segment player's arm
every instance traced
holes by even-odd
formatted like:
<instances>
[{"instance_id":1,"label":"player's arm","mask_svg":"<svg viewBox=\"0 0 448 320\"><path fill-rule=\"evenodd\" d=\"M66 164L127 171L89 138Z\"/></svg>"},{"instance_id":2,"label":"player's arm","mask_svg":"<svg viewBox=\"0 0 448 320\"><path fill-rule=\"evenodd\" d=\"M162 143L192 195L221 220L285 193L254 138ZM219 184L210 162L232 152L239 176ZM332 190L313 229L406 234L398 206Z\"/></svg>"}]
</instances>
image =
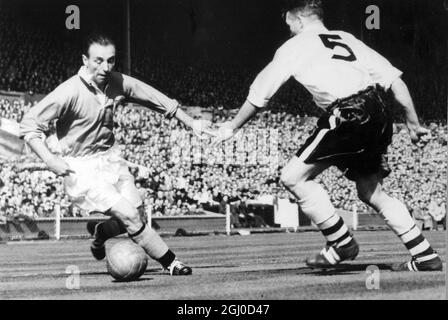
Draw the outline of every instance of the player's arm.
<instances>
[{"instance_id":1,"label":"player's arm","mask_svg":"<svg viewBox=\"0 0 448 320\"><path fill-rule=\"evenodd\" d=\"M35 106L30 109L24 116L20 124L20 137L26 141L29 146L49 168L53 172L58 175L66 175L73 172L65 161L50 151L45 143L45 136L44 132L48 130L49 124L52 120L57 119L61 114L65 107L68 93L63 88L59 87L43 99Z\"/></svg>"},{"instance_id":2,"label":"player's arm","mask_svg":"<svg viewBox=\"0 0 448 320\"><path fill-rule=\"evenodd\" d=\"M168 118L174 117L183 123L188 127L192 128L194 132L199 136L201 132L205 132L211 134L211 130L208 130L210 123L202 120L196 120L191 117L182 110L181 111L179 102L174 99L172 99L151 86L137 79L123 75L124 81L123 80L124 90L128 98L129 102L134 102L163 114Z\"/></svg>"},{"instance_id":3,"label":"player's arm","mask_svg":"<svg viewBox=\"0 0 448 320\"><path fill-rule=\"evenodd\" d=\"M248 100L246 100L240 109L235 117L230 123L230 127L234 130L238 130L246 124L249 120L253 118L260 109L260 108L253 104Z\"/></svg>"},{"instance_id":4,"label":"player's arm","mask_svg":"<svg viewBox=\"0 0 448 320\"><path fill-rule=\"evenodd\" d=\"M429 133L429 130L422 127L420 124L415 108L413 101L407 86L403 80L399 77L392 82L391 89L393 93L395 100L405 109L406 117L406 122L411 138L412 142L415 143L419 141L420 137Z\"/></svg>"},{"instance_id":5,"label":"player's arm","mask_svg":"<svg viewBox=\"0 0 448 320\"><path fill-rule=\"evenodd\" d=\"M418 119L411 96L407 87L401 78L402 72L396 68L385 58L378 53L361 42L358 42L358 49L366 65L373 80L387 90L390 88L396 100L406 111L407 125L413 143L418 142L420 137L430 132L421 126Z\"/></svg>"},{"instance_id":6,"label":"player's arm","mask_svg":"<svg viewBox=\"0 0 448 320\"><path fill-rule=\"evenodd\" d=\"M180 121L186 125L187 127L192 128L193 131L197 136L202 137L202 132L206 133L211 136L213 136L216 134L210 129L211 125L211 121L199 119L199 120L194 119L185 112L180 108L178 108L174 116L175 117Z\"/></svg>"},{"instance_id":7,"label":"player's arm","mask_svg":"<svg viewBox=\"0 0 448 320\"><path fill-rule=\"evenodd\" d=\"M43 139L36 137L27 141L31 149L38 155L51 171L53 171L56 175L61 176L69 175L71 173L75 173L69 166L65 161L56 155L50 152Z\"/></svg>"}]
</instances>

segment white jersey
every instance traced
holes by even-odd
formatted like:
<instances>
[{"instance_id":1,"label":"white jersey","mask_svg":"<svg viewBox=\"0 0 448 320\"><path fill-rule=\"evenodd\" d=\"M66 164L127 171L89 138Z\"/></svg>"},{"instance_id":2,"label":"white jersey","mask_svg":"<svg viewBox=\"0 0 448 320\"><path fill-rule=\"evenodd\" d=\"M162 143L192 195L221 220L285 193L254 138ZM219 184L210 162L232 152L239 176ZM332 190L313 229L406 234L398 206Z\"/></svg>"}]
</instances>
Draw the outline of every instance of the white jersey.
<instances>
[{"instance_id":1,"label":"white jersey","mask_svg":"<svg viewBox=\"0 0 448 320\"><path fill-rule=\"evenodd\" d=\"M391 65L386 59L349 33L341 31L329 31L322 23L316 23L283 44L277 51L272 61L258 75L251 86L247 100L257 107L265 107L270 99L287 80L293 77L305 87L312 95L316 104L325 110L332 102L338 99L347 97L365 89L370 85L378 84L388 90L394 80L401 76L402 72Z\"/></svg>"}]
</instances>

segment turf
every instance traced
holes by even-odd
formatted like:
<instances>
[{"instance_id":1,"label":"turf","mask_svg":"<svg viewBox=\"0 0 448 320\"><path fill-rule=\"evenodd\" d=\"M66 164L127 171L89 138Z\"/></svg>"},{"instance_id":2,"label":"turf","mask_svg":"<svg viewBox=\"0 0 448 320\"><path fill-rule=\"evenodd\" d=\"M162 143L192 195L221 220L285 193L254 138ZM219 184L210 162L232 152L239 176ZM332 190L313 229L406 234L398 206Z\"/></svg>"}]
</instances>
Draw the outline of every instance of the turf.
<instances>
[{"instance_id":1,"label":"turf","mask_svg":"<svg viewBox=\"0 0 448 320\"><path fill-rule=\"evenodd\" d=\"M392 272L389 267L392 263L406 261L409 257L404 247L390 231L365 231L356 233L356 238L362 248L356 261L345 263L338 269L325 271L309 269L304 263L305 259L320 250L323 243L323 237L316 232L255 234L246 236L227 236L167 237L166 241L180 259L193 267L193 276L172 277L155 262L151 260L145 273L138 281L123 283L114 282L106 270L105 260L98 262L91 257L89 250L90 240L39 241L25 243L21 242L0 245L0 299L122 299L202 300L241 299L256 300L270 299L274 300L307 299L445 299L445 272L420 273L402 272ZM425 235L445 261L445 232L426 232ZM370 274L365 269L373 265L379 269L379 289L367 289L366 282ZM71 269L80 270L79 289L68 289L66 284L76 284L66 271ZM115 239L108 242L109 248L112 243L125 239Z\"/></svg>"}]
</instances>

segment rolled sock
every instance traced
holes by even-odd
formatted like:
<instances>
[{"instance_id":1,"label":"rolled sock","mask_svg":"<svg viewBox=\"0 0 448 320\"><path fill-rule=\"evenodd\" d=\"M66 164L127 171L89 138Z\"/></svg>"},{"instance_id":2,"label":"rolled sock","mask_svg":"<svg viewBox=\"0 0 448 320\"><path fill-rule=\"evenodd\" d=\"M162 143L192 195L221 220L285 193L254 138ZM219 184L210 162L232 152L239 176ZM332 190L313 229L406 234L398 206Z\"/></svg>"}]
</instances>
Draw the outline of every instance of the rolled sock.
<instances>
[{"instance_id":1,"label":"rolled sock","mask_svg":"<svg viewBox=\"0 0 448 320\"><path fill-rule=\"evenodd\" d=\"M157 259L156 259L165 269L169 269L169 267L171 264L176 258L175 254L170 250L168 250L161 258Z\"/></svg>"}]
</instances>

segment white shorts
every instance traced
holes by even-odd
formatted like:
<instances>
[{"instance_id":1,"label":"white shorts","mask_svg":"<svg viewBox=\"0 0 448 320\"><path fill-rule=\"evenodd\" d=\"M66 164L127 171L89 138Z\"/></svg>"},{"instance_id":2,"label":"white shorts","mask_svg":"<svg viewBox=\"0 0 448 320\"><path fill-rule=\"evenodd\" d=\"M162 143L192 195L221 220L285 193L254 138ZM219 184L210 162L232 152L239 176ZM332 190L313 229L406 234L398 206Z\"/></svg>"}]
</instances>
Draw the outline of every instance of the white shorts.
<instances>
[{"instance_id":1,"label":"white shorts","mask_svg":"<svg viewBox=\"0 0 448 320\"><path fill-rule=\"evenodd\" d=\"M64 157L64 159L70 167L77 174L71 174L65 178L64 183L66 193L74 204L89 212L95 211L104 212L110 209L123 198L127 200L137 208L142 204L142 200L138 191L135 185L134 178L130 173L125 160L121 157L119 147L114 147L106 151L94 155L82 157Z\"/></svg>"}]
</instances>

